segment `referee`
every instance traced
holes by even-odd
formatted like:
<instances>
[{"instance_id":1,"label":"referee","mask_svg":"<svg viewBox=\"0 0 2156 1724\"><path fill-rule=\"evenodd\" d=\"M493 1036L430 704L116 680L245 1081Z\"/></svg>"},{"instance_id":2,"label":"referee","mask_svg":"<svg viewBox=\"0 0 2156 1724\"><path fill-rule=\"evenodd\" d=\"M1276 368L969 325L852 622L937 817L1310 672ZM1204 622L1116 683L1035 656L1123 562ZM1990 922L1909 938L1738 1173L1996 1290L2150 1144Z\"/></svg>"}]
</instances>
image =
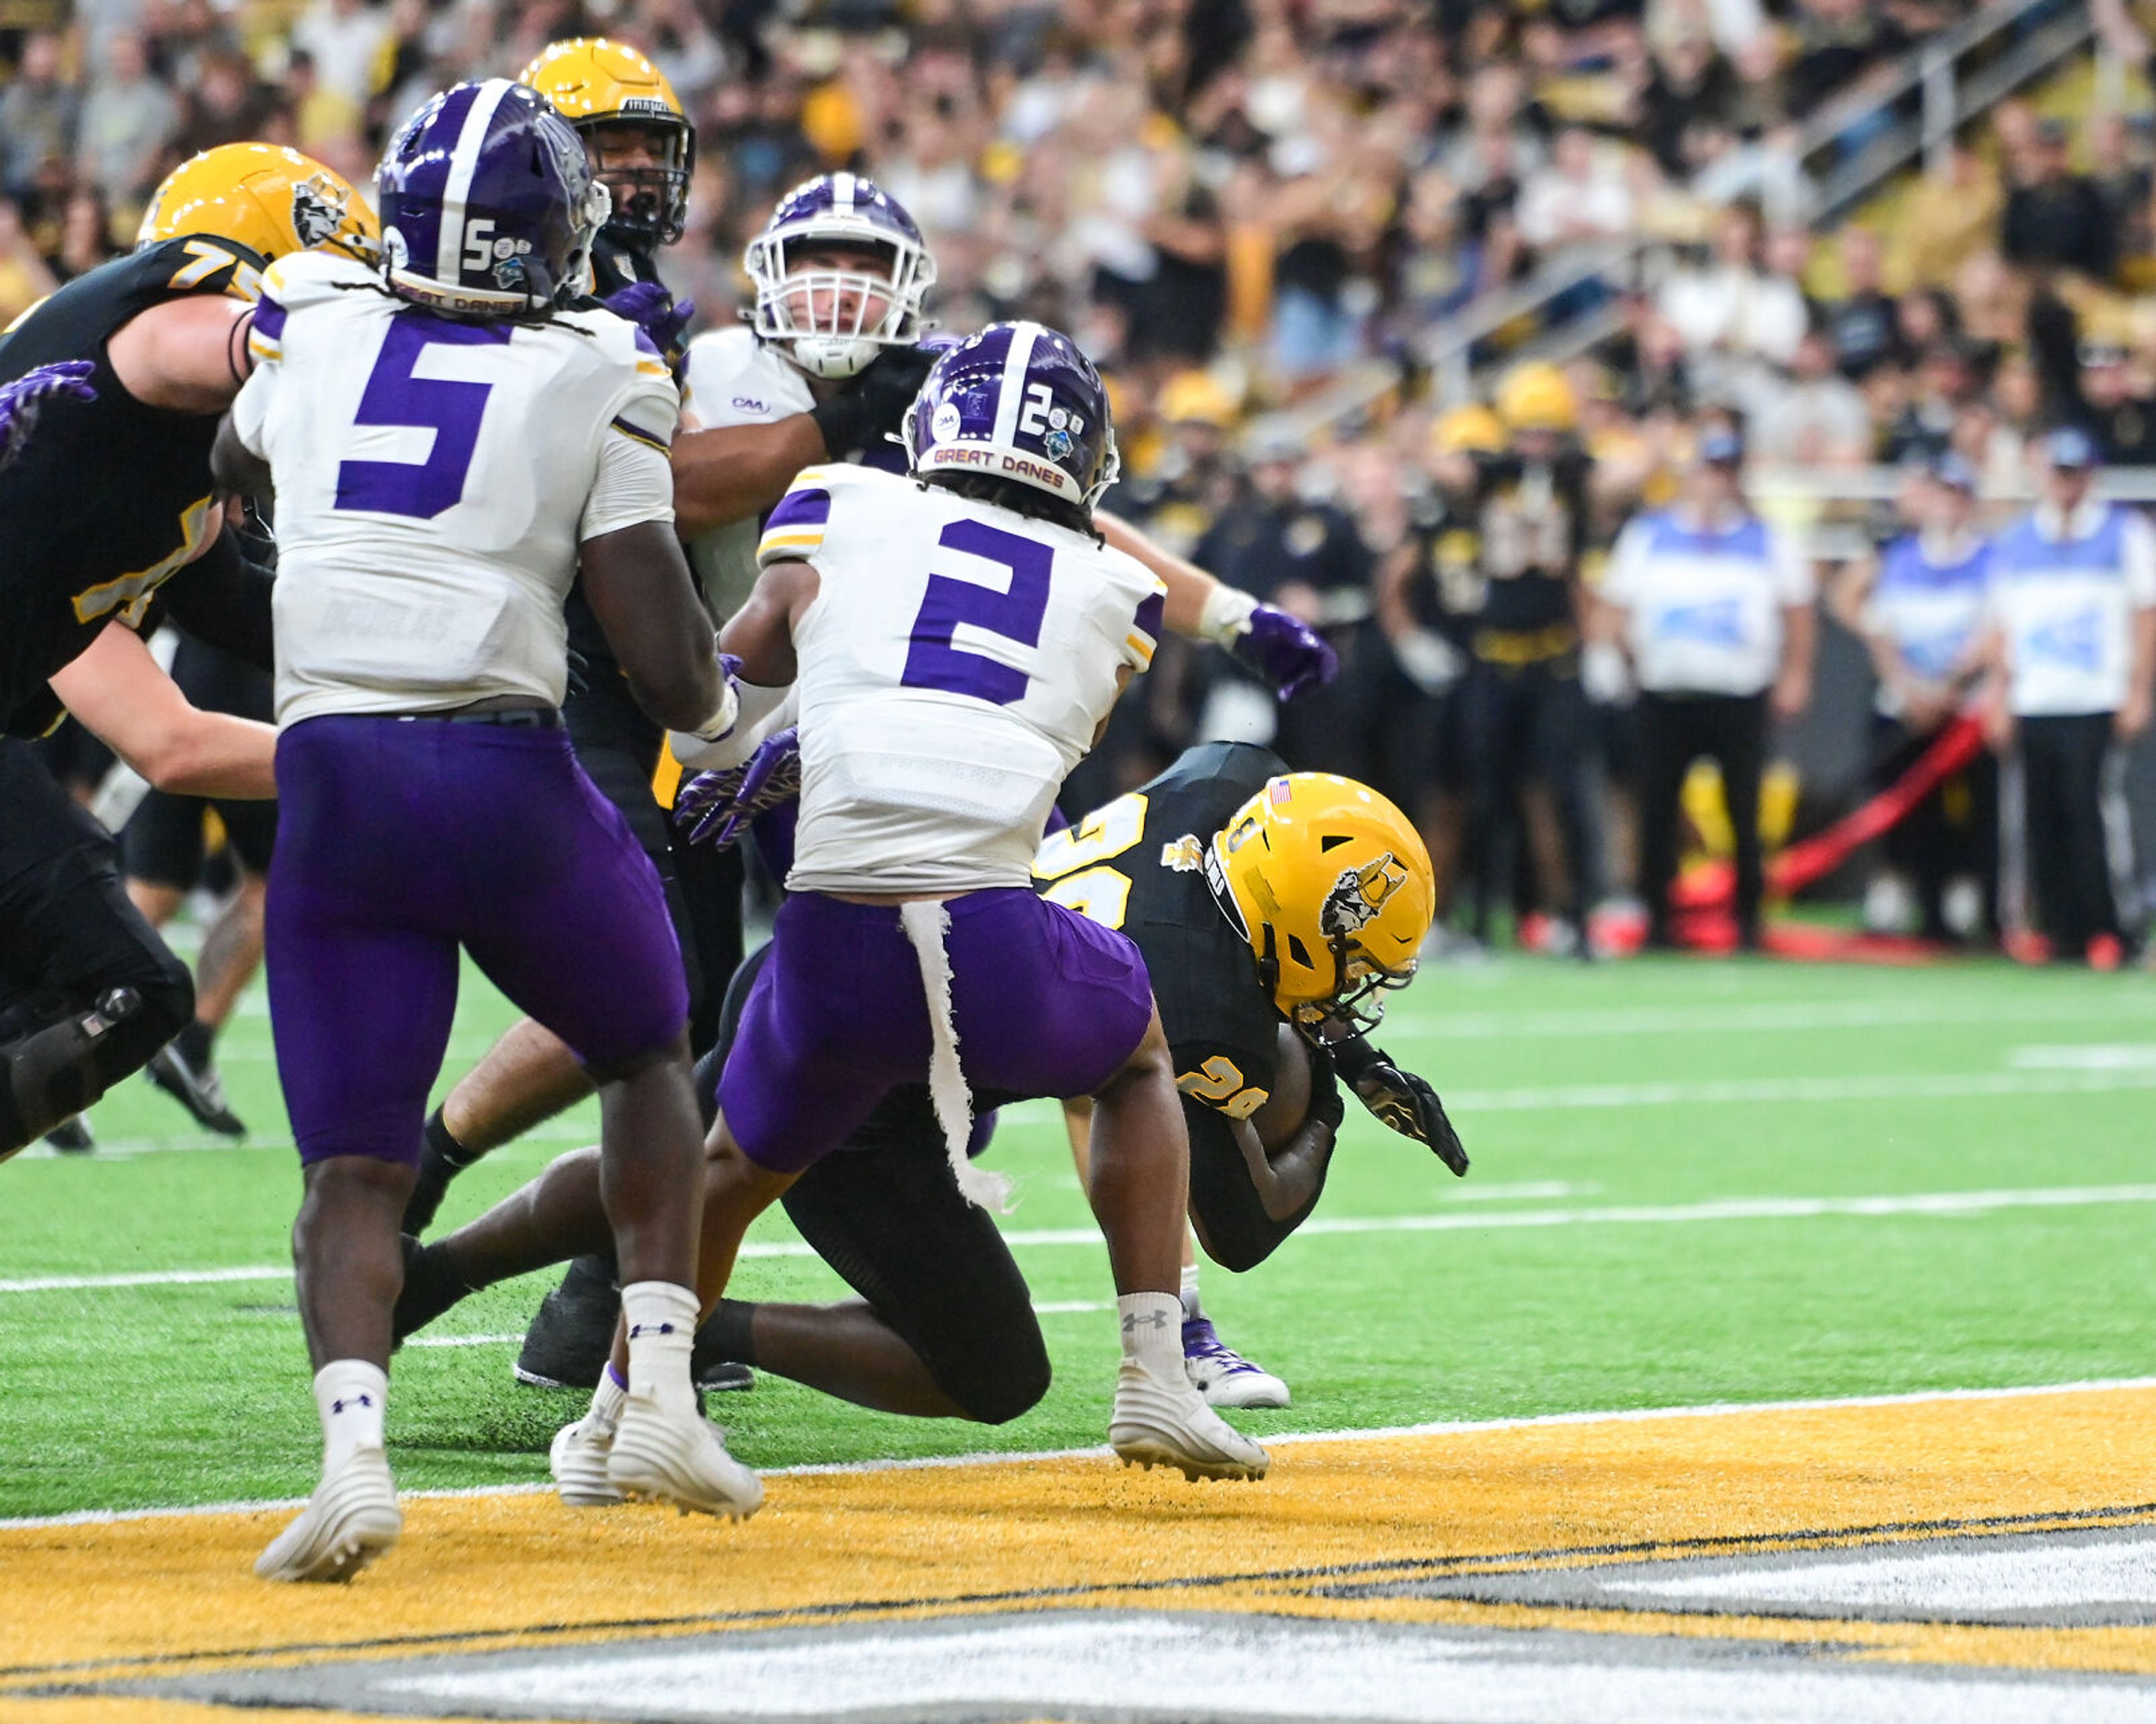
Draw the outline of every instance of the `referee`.
<instances>
[{"instance_id":1,"label":"referee","mask_svg":"<svg viewBox=\"0 0 2156 1724\"><path fill-rule=\"evenodd\" d=\"M2118 794L2124 759L2114 744L2130 743L2148 728L2156 663L2156 528L2140 513L2093 496L2096 447L2085 430L2068 426L2046 438L2038 504L1994 541L1989 604L2005 674L2005 732L2016 742L2028 875L2053 958L2113 970L2127 955L2128 936L2114 874L2130 876L2130 867L2115 867L2108 833L2128 841Z\"/></svg>"},{"instance_id":2,"label":"referee","mask_svg":"<svg viewBox=\"0 0 2156 1724\"><path fill-rule=\"evenodd\" d=\"M1707 755L1718 764L1735 838L1738 938L1743 949L1758 949L1764 874L1757 812L1770 718L1787 723L1809 704L1815 637L1815 581L1808 563L1752 511L1742 491L1743 438L1732 425L1712 419L1703 429L1681 501L1666 512L1640 516L1625 528L1614 549L1601 597L1618 611L1618 632L1638 683L1640 892L1649 907L1649 945L1671 945L1668 894L1676 871L1681 790L1692 761Z\"/></svg>"}]
</instances>

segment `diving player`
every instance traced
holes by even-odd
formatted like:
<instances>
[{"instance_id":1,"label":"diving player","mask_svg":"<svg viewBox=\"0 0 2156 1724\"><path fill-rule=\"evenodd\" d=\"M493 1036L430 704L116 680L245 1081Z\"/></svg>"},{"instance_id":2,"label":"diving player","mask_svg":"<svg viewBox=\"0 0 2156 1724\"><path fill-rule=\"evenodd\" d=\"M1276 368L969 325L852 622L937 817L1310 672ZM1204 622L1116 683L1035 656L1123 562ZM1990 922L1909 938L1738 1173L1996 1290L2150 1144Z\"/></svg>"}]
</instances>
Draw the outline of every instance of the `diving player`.
<instances>
[{"instance_id":1,"label":"diving player","mask_svg":"<svg viewBox=\"0 0 2156 1724\"><path fill-rule=\"evenodd\" d=\"M0 380L64 370L74 387L38 403L39 419L0 474L0 1159L6 1158L138 1069L190 1021L193 996L187 972L125 898L110 838L52 780L27 744L68 709L160 790L259 800L274 795L268 727L192 707L137 636L154 607L199 637L266 668L271 656L269 576L245 564L215 508L208 457L217 422L247 372L246 325L265 260L320 244L370 254L376 230L371 212L340 177L295 151L241 143L207 152L177 167L153 196L137 250L71 281L19 318L0 343Z\"/></svg>"},{"instance_id":2,"label":"diving player","mask_svg":"<svg viewBox=\"0 0 2156 1724\"><path fill-rule=\"evenodd\" d=\"M535 90L499 78L453 87L404 124L378 170L385 254L381 271L330 257L290 260L270 273L249 340L259 363L220 430L213 461L230 489L278 497L277 705L280 823L267 904L270 980L279 1071L305 1175L293 1249L326 1447L321 1487L255 1565L270 1580L344 1579L395 1541L402 1520L382 1444L392 1310L401 1280L398 1234L455 1002L460 945L508 995L574 1048L602 1096L606 1207L625 1281L629 1392L608 1463L611 1487L711 1513L753 1513L762 1489L699 1416L689 1373L701 1157L685 1043L686 992L657 876L620 816L578 767L558 713L568 672L562 601L578 577L638 701L696 747L728 731L738 706L673 533L667 448L679 408L670 373L643 332L604 311L572 311L608 201L572 130Z\"/></svg>"},{"instance_id":3,"label":"diving player","mask_svg":"<svg viewBox=\"0 0 2156 1724\"><path fill-rule=\"evenodd\" d=\"M1467 1160L1435 1091L1368 1042L1386 987L1404 980L1430 914L1431 884L1411 826L1384 799L1345 779L1293 774L1265 749L1227 743L1194 747L1165 774L1044 843L1034 865L1040 890L1113 926L1137 943L1151 973L1192 1145L1191 1213L1209 1253L1232 1269L1253 1268L1308 1217L1321 1191L1342 1117L1337 1073L1383 1124L1430 1146L1457 1174ZM759 1366L880 1411L1000 1423L1027 1411L1047 1390L1050 1365L1024 1279L996 1227L957 1191L925 1088L892 1093L843 1149L812 1166L781 1199L801 1235L855 1287L859 1302L824 1306L721 1300L698 1338L698 1354ZM572 1251L598 1191L596 1156L579 1150L458 1233L415 1252L397 1320L400 1339L473 1291ZM699 1065L697 1088L708 1116L744 1001L769 948L750 958L729 994L719 1047ZM1090 1128L1081 1104L1070 1109L1076 1130Z\"/></svg>"}]
</instances>

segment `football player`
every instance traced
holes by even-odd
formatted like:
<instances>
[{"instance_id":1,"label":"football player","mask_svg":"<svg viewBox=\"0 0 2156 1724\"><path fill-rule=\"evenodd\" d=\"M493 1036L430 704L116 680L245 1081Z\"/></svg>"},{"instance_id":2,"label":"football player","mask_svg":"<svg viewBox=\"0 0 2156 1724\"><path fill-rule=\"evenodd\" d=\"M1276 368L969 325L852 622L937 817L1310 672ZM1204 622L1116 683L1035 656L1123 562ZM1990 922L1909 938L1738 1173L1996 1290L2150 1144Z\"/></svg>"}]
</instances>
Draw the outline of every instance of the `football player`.
<instances>
[{"instance_id":1,"label":"football player","mask_svg":"<svg viewBox=\"0 0 2156 1724\"><path fill-rule=\"evenodd\" d=\"M426 1097L446 1048L462 945L507 994L573 1048L601 1093L607 1211L623 1269L631 1389L608 1461L613 1488L711 1513L752 1513L762 1490L699 1416L689 1373L701 1154L685 1033L687 995L657 875L623 821L578 766L558 712L568 675L562 601L578 578L638 701L697 746L729 729L738 706L672 529L669 442L679 398L660 353L639 328L602 310L572 311L608 203L573 131L535 90L500 78L459 85L431 100L390 142L377 180L385 232L381 270L325 255L288 260L270 271L249 340L259 363L221 427L213 460L221 481L279 504L276 706L280 821L268 903L270 994L280 1075L305 1176L293 1250L326 1448L321 1486L255 1565L270 1580L341 1580L395 1541L402 1517L382 1443L392 1310L401 1281L398 1231L422 1146Z\"/></svg>"},{"instance_id":2,"label":"football player","mask_svg":"<svg viewBox=\"0 0 2156 1724\"><path fill-rule=\"evenodd\" d=\"M19 318L0 342L0 377L19 387L7 390L18 407L31 394L39 419L28 435L13 411L0 485L0 1160L87 1105L181 1032L192 1013L188 974L124 896L110 838L51 779L28 744L67 708L159 789L259 800L274 795L269 728L191 706L138 636L154 606L198 636L266 668L271 657L269 579L223 533L208 460L216 424L248 371L247 324L265 262L315 244L371 255L377 234L372 213L337 175L295 151L244 143L208 152L176 169L154 195L137 250L74 280Z\"/></svg>"},{"instance_id":3,"label":"football player","mask_svg":"<svg viewBox=\"0 0 2156 1724\"><path fill-rule=\"evenodd\" d=\"M1192 1145L1191 1214L1211 1256L1239 1272L1259 1263L1312 1212L1322 1190L1341 1119L1340 1076L1384 1124L1427 1145L1457 1174L1468 1160L1434 1090L1368 1043L1388 988L1405 980L1431 912L1431 883L1411 826L1383 798L1348 780L1293 774L1265 749L1226 743L1194 747L1163 775L1043 843L1034 866L1039 890L1127 934L1147 960ZM840 1151L815 1164L783 1195L788 1219L860 1295L860 1302L824 1306L721 1300L698 1338L699 1355L757 1366L876 1410L999 1423L1024 1413L1046 1392L1050 1366L1024 1280L995 1225L958 1191L926 1088L894 1091ZM439 1243L415 1249L398 1318L400 1339L473 1291L570 1251L597 1198L596 1156L582 1150L556 1162L532 1185ZM698 1068L699 1098L708 1118L747 994L769 955L752 955L730 991L719 1046ZM1194 1347L1185 1315L1186 1370L1200 1389L1228 1389L1242 1406L1265 1404ZM1085 1104L1068 1106L1074 1137L1091 1132ZM708 801L707 826L721 827L726 806Z\"/></svg>"},{"instance_id":4,"label":"football player","mask_svg":"<svg viewBox=\"0 0 2156 1724\"><path fill-rule=\"evenodd\" d=\"M925 296L937 277L933 255L906 209L867 178L840 172L808 181L783 198L743 258L757 299L746 325L701 334L689 343L684 376L684 428L674 450L676 512L709 608L721 620L737 611L754 584L760 522L803 466L832 458L899 469L905 458L886 438L940 346L923 344ZM428 1150L406 1230L424 1232L455 1173L576 1099L575 1076L534 1025L515 1028L429 1119ZM1288 697L1333 674L1332 649L1293 618L1216 580L1104 514L1095 520L1110 544L1138 558L1168 584L1168 626L1227 646L1273 679ZM542 1309L514 1366L519 1379L538 1386L593 1386L616 1320L613 1266L595 1256L579 1259ZM710 1012L691 1031L700 1054L712 1039L726 974L740 957L739 860L728 852L675 844L670 855L685 883L679 899L685 948L723 954L703 964ZM658 749L654 733L642 748L617 751L613 775L592 768L651 843L667 843L663 810L640 790ZM580 713L608 711L601 734L626 734L635 720L601 677L567 709L588 766L593 758ZM707 1374L707 1386L737 1386L744 1379ZM543 55L526 80L548 68Z\"/></svg>"}]
</instances>

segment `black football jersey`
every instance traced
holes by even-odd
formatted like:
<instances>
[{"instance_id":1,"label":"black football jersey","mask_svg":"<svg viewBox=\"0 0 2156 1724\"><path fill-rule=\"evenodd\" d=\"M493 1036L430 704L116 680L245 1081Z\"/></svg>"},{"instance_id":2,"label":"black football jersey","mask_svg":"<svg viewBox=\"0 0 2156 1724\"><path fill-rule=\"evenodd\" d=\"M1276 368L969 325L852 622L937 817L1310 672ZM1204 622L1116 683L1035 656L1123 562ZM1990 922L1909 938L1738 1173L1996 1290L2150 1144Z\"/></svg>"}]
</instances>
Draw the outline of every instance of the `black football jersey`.
<instances>
[{"instance_id":1,"label":"black football jersey","mask_svg":"<svg viewBox=\"0 0 2156 1724\"><path fill-rule=\"evenodd\" d=\"M21 317L0 340L0 380L11 380L40 365L66 360L91 360L96 400L49 399L18 460L0 473L0 730L33 735L57 715L45 684L114 620L138 626L158 587L195 558L208 533L215 491L208 460L220 416L148 408L125 392L106 356L110 337L138 314L170 298L233 291L259 273L261 259L224 241L182 237L148 247L74 279Z\"/></svg>"},{"instance_id":2,"label":"black football jersey","mask_svg":"<svg viewBox=\"0 0 2156 1724\"><path fill-rule=\"evenodd\" d=\"M1144 956L1182 1093L1238 1119L1246 1119L1265 1100L1271 1087L1277 1032L1285 1022L1259 977L1255 955L1214 898L1202 867L1205 848L1239 809L1287 765L1269 750L1247 744L1214 743L1188 749L1167 771L1047 841L1035 862L1036 887L1044 895L1129 936Z\"/></svg>"},{"instance_id":3,"label":"black football jersey","mask_svg":"<svg viewBox=\"0 0 2156 1724\"><path fill-rule=\"evenodd\" d=\"M1484 629L1507 633L1537 631L1569 625L1575 620L1570 585L1586 543L1589 522L1588 484L1593 458L1576 447L1568 447L1549 461L1527 461L1512 454L1477 455L1473 524L1486 583L1480 622Z\"/></svg>"}]
</instances>

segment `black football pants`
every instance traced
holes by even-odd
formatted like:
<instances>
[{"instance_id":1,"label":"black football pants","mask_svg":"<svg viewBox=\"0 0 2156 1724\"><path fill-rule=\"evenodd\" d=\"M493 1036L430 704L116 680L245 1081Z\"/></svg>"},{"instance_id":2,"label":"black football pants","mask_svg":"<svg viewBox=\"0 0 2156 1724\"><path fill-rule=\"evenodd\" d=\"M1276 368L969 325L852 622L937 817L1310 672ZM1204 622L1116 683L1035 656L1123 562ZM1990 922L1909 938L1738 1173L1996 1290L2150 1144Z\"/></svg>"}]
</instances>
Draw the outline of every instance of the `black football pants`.
<instances>
[{"instance_id":1,"label":"black football pants","mask_svg":"<svg viewBox=\"0 0 2156 1724\"><path fill-rule=\"evenodd\" d=\"M192 1019L193 994L189 972L130 903L121 884L114 841L58 785L27 741L0 738L0 1160L11 1155L143 1066ZM106 1020L97 1005L118 989L132 994L132 1006Z\"/></svg>"},{"instance_id":2,"label":"black football pants","mask_svg":"<svg viewBox=\"0 0 2156 1724\"><path fill-rule=\"evenodd\" d=\"M1600 888L1598 824L1593 798L1590 712L1578 678L1576 655L1517 666L1475 660L1461 689L1460 711L1468 791L1463 861L1475 887L1474 930L1477 939L1487 939L1493 906L1513 873L1506 868L1501 836L1519 808L1522 786L1532 777L1548 785L1564 848L1568 880L1565 902L1551 906L1584 929L1585 914Z\"/></svg>"}]
</instances>

